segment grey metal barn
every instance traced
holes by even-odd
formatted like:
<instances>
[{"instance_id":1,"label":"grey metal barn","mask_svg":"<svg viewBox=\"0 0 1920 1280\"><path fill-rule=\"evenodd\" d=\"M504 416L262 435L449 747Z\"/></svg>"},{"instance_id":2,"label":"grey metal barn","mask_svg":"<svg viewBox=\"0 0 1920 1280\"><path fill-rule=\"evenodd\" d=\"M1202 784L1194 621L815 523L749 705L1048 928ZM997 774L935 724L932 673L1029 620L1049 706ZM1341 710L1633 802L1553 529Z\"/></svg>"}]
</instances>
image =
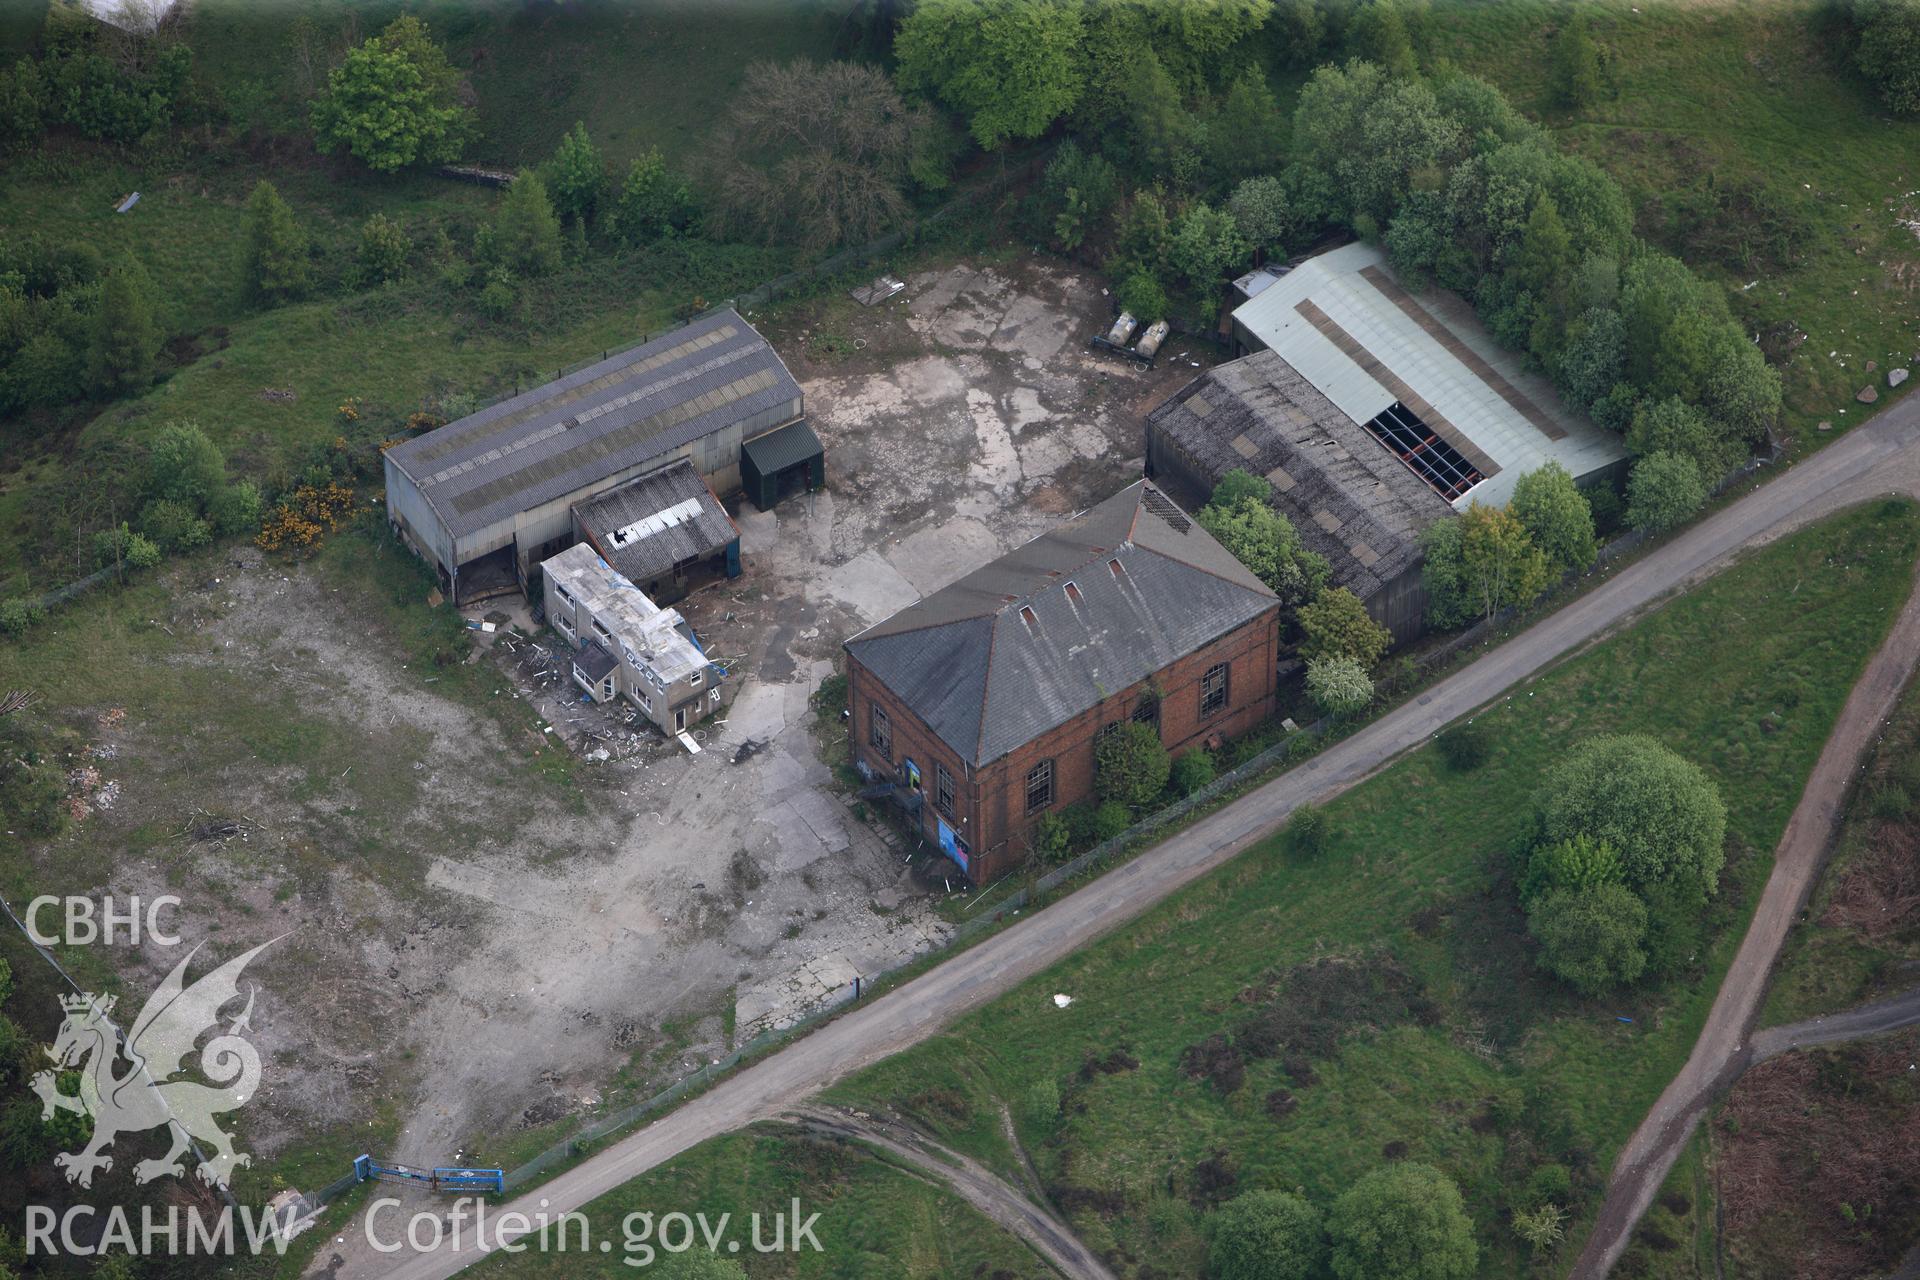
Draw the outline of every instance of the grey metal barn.
<instances>
[{"instance_id":1,"label":"grey metal barn","mask_svg":"<svg viewBox=\"0 0 1920 1280\"><path fill-rule=\"evenodd\" d=\"M679 458L687 458L718 493L739 489L743 442L802 418L803 392L770 344L731 308L386 450L385 463L388 515L397 532L439 571L444 587L457 603L526 587L533 567L574 540L572 505Z\"/></svg>"},{"instance_id":2,"label":"grey metal barn","mask_svg":"<svg viewBox=\"0 0 1920 1280\"><path fill-rule=\"evenodd\" d=\"M1265 351L1215 367L1149 414L1146 431L1147 474L1178 500L1197 510L1226 471L1240 469L1265 477L1273 486L1273 504L1291 520L1305 545L1329 561L1334 585L1350 588L1401 644L1421 634L1426 601L1417 536L1425 527L1453 513L1447 502L1340 410L1277 353Z\"/></svg>"}]
</instances>

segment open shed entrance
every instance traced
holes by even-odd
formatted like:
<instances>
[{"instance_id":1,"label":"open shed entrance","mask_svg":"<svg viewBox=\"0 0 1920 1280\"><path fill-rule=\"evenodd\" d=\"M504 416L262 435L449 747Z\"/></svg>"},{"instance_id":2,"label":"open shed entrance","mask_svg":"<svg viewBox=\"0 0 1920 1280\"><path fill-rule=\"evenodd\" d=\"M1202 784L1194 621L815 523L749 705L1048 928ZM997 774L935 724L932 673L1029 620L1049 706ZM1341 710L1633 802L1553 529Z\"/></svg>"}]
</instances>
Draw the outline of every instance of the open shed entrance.
<instances>
[{"instance_id":1,"label":"open shed entrance","mask_svg":"<svg viewBox=\"0 0 1920 1280\"><path fill-rule=\"evenodd\" d=\"M823 487L825 479L824 447L808 423L802 419L745 442L742 449L741 468L742 485L747 495L760 510L770 510L787 494L801 490L811 491Z\"/></svg>"}]
</instances>

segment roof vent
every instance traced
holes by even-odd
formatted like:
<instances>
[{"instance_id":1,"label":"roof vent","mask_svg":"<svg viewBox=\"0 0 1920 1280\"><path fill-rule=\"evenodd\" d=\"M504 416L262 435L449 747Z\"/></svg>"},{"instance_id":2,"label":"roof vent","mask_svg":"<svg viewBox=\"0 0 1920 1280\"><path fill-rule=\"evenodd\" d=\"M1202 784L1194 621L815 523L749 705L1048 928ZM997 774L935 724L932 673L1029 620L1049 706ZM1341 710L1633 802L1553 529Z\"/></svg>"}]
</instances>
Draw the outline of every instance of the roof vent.
<instances>
[{"instance_id":1,"label":"roof vent","mask_svg":"<svg viewBox=\"0 0 1920 1280\"><path fill-rule=\"evenodd\" d=\"M1107 563L1111 574L1116 580L1123 583L1128 581L1128 575L1121 561L1117 558L1110 558Z\"/></svg>"},{"instance_id":2,"label":"roof vent","mask_svg":"<svg viewBox=\"0 0 1920 1280\"><path fill-rule=\"evenodd\" d=\"M1084 601L1081 593L1075 582L1070 580L1064 584L1065 594L1074 605L1079 606L1083 605Z\"/></svg>"},{"instance_id":3,"label":"roof vent","mask_svg":"<svg viewBox=\"0 0 1920 1280\"><path fill-rule=\"evenodd\" d=\"M1040 628L1037 617L1030 606L1022 606L1019 611L1020 616L1030 633L1037 638L1040 634Z\"/></svg>"},{"instance_id":4,"label":"roof vent","mask_svg":"<svg viewBox=\"0 0 1920 1280\"><path fill-rule=\"evenodd\" d=\"M1191 523L1173 502L1154 488L1143 485L1142 505L1150 512L1157 516L1178 533L1185 534L1190 531Z\"/></svg>"}]
</instances>

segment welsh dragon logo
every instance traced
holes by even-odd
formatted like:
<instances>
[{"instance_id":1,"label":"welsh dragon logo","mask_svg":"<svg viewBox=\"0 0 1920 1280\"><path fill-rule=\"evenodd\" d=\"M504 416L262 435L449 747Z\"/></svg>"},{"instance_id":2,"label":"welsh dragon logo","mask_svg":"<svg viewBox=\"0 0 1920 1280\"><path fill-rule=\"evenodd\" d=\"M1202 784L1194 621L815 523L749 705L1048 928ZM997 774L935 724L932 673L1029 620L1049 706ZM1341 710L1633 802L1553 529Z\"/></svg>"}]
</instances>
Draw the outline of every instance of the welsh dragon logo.
<instances>
[{"instance_id":1,"label":"welsh dragon logo","mask_svg":"<svg viewBox=\"0 0 1920 1280\"><path fill-rule=\"evenodd\" d=\"M187 1171L182 1159L195 1139L213 1149L213 1155L198 1165L197 1174L208 1183L226 1185L235 1167L251 1163L213 1119L216 1114L236 1110L253 1096L261 1076L258 1052L240 1033L249 1029L254 993L250 983L245 1006L225 1029L198 1049L199 1070L212 1084L179 1077L202 1032L219 1029L220 1009L240 996L239 974L271 941L238 956L187 987L184 974L200 946L196 945L147 1000L125 1038L124 1052L110 1017L116 998L89 993L61 998L66 1017L48 1054L58 1067L38 1072L29 1082L42 1101L44 1119L63 1109L92 1117L93 1135L83 1151L58 1153L54 1160L71 1181L88 1188L96 1169L111 1170L113 1158L102 1153L121 1135L164 1126L170 1130L171 1146L164 1158L141 1160L133 1171L138 1182ZM80 1069L78 1096L60 1091L57 1071Z\"/></svg>"}]
</instances>

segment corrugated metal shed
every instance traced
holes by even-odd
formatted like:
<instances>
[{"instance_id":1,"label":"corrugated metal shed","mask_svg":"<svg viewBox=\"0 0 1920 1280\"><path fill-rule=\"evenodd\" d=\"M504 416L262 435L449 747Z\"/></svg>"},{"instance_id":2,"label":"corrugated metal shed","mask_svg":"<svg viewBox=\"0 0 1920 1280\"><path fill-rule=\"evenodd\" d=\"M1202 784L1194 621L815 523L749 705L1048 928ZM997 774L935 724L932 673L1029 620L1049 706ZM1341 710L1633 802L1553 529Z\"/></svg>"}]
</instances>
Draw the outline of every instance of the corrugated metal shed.
<instances>
[{"instance_id":1,"label":"corrugated metal shed","mask_svg":"<svg viewBox=\"0 0 1920 1280\"><path fill-rule=\"evenodd\" d=\"M1207 490L1229 470L1240 469L1268 479L1275 504L1288 517L1306 545L1329 561L1335 585L1347 587L1364 601L1419 560L1419 531L1451 513L1448 503L1274 351L1263 351L1212 369L1148 414L1149 454L1161 463L1167 445L1180 454L1198 485Z\"/></svg>"},{"instance_id":2,"label":"corrugated metal shed","mask_svg":"<svg viewBox=\"0 0 1920 1280\"><path fill-rule=\"evenodd\" d=\"M1273 593L1162 493L1138 482L1077 517L848 640L847 650L920 716L962 758L977 766L993 761L1279 605Z\"/></svg>"},{"instance_id":3,"label":"corrugated metal shed","mask_svg":"<svg viewBox=\"0 0 1920 1280\"><path fill-rule=\"evenodd\" d=\"M1519 476L1557 460L1579 480L1616 464L1626 456L1621 439L1564 407L1546 380L1526 370L1519 355L1500 348L1459 298L1440 293L1413 296L1394 280L1383 253L1374 246L1356 242L1307 260L1267 285L1234 312L1235 329L1244 342L1276 351L1354 422L1364 424L1396 403L1404 404L1477 467L1485 478L1451 504L1459 511L1474 501L1495 505L1506 503Z\"/></svg>"},{"instance_id":4,"label":"corrugated metal shed","mask_svg":"<svg viewBox=\"0 0 1920 1280\"><path fill-rule=\"evenodd\" d=\"M771 346L735 312L727 310L387 450L387 457L423 494L439 519L457 538L569 493L780 404L799 401L800 389Z\"/></svg>"},{"instance_id":5,"label":"corrugated metal shed","mask_svg":"<svg viewBox=\"0 0 1920 1280\"><path fill-rule=\"evenodd\" d=\"M574 506L575 516L586 536L618 572L634 582L644 583L668 573L685 561L717 552L739 536L735 525L692 463L683 459Z\"/></svg>"}]
</instances>

